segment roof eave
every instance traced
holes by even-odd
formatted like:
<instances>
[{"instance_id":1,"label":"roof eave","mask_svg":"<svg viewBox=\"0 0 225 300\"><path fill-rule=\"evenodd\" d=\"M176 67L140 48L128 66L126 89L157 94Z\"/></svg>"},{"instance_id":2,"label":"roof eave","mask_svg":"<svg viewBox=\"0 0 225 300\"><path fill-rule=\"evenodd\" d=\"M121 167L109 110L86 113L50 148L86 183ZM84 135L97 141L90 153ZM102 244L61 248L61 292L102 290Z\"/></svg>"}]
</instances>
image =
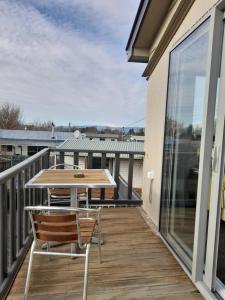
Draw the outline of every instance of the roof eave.
<instances>
[{"instance_id":1,"label":"roof eave","mask_svg":"<svg viewBox=\"0 0 225 300\"><path fill-rule=\"evenodd\" d=\"M144 78L150 76L162 55L191 7L195 0L182 0L166 2L159 7L157 0L142 0L137 13L126 48L129 62L143 62L148 64L143 74ZM169 21L165 28L164 32L160 37L158 44L154 46L154 49L151 49L154 43L162 25L168 17ZM158 7L161 10L156 14ZM153 19L157 14L157 20ZM141 44L144 48L139 48ZM151 24L149 20L152 20L152 27ZM142 41L140 44L140 37Z\"/></svg>"},{"instance_id":2,"label":"roof eave","mask_svg":"<svg viewBox=\"0 0 225 300\"><path fill-rule=\"evenodd\" d=\"M128 51L127 52L127 56L128 62L135 62L144 63L148 63L149 58L148 49L132 49Z\"/></svg>"},{"instance_id":3,"label":"roof eave","mask_svg":"<svg viewBox=\"0 0 225 300\"><path fill-rule=\"evenodd\" d=\"M130 48L132 41L137 34L140 28L141 22L142 19L148 6L146 2L150 3L152 1L150 0L141 0L135 17L130 34L126 45L125 49L127 52Z\"/></svg>"},{"instance_id":4,"label":"roof eave","mask_svg":"<svg viewBox=\"0 0 225 300\"><path fill-rule=\"evenodd\" d=\"M127 44L125 49L127 52L128 61L131 62L148 62L148 56L142 54L140 55L135 55L134 52L134 45L137 37L143 24L143 21L148 8L152 0L141 0L140 4L139 5L137 13L129 36Z\"/></svg>"}]
</instances>

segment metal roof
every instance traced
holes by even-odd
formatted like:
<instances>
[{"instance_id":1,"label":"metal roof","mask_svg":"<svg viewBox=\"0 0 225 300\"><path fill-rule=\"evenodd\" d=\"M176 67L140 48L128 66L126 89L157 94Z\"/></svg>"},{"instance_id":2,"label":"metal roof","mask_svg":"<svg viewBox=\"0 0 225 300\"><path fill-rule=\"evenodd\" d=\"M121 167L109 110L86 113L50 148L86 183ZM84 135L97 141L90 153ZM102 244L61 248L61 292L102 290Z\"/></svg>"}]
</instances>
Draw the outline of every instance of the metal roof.
<instances>
[{"instance_id":1,"label":"metal roof","mask_svg":"<svg viewBox=\"0 0 225 300\"><path fill-rule=\"evenodd\" d=\"M38 141L36 140L47 141L64 141L69 138L73 138L73 132L59 132L55 131L54 136L54 140L52 137L52 132L50 131L44 131L24 130L14 130L0 129L0 140L33 140Z\"/></svg>"},{"instance_id":2,"label":"metal roof","mask_svg":"<svg viewBox=\"0 0 225 300\"><path fill-rule=\"evenodd\" d=\"M32 140L53 141L65 141L66 139L70 139L74 138L74 133L72 132L63 132L55 131L54 134L55 139L52 139L52 132L50 131L45 131L25 130L16 130L0 129L0 140L4 139L17 140ZM86 137L91 138L118 138L119 136L118 134L106 133L107 134L95 133L85 133Z\"/></svg>"},{"instance_id":3,"label":"metal roof","mask_svg":"<svg viewBox=\"0 0 225 300\"><path fill-rule=\"evenodd\" d=\"M111 141L102 141L84 140L68 139L57 147L57 148L65 150L71 150L83 152L98 152L127 153L140 154L144 154L144 143L142 142L133 142Z\"/></svg>"},{"instance_id":4,"label":"metal roof","mask_svg":"<svg viewBox=\"0 0 225 300\"><path fill-rule=\"evenodd\" d=\"M93 138L91 137L95 138L93 137L98 138L119 138L119 134L109 133L87 133L89 132L85 133L86 137Z\"/></svg>"}]
</instances>

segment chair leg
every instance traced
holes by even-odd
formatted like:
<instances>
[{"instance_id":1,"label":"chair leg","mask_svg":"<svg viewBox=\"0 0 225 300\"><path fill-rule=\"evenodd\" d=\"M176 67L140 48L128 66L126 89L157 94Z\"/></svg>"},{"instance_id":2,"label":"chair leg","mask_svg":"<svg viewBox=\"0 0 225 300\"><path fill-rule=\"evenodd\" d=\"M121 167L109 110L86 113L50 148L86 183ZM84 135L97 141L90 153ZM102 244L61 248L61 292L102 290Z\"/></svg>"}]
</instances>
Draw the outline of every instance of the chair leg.
<instances>
[{"instance_id":1,"label":"chair leg","mask_svg":"<svg viewBox=\"0 0 225 300\"><path fill-rule=\"evenodd\" d=\"M33 241L31 248L30 256L29 261L28 267L26 280L25 287L24 296L24 300L27 300L28 298L28 294L30 282L31 273L33 260L33 252L35 248L35 241Z\"/></svg>"},{"instance_id":2,"label":"chair leg","mask_svg":"<svg viewBox=\"0 0 225 300\"><path fill-rule=\"evenodd\" d=\"M102 261L101 256L101 230L102 229L98 228L98 249L99 263L103 262Z\"/></svg>"},{"instance_id":3,"label":"chair leg","mask_svg":"<svg viewBox=\"0 0 225 300\"><path fill-rule=\"evenodd\" d=\"M91 244L87 244L86 251L85 266L84 277L84 281L83 296L83 300L87 300L87 296L88 280L88 273L89 257L89 253Z\"/></svg>"},{"instance_id":4,"label":"chair leg","mask_svg":"<svg viewBox=\"0 0 225 300\"><path fill-rule=\"evenodd\" d=\"M48 192L48 206L51 206L51 196Z\"/></svg>"},{"instance_id":5,"label":"chair leg","mask_svg":"<svg viewBox=\"0 0 225 300\"><path fill-rule=\"evenodd\" d=\"M88 188L86 188L86 208L88 209L89 208L89 204L88 193ZM89 217L89 213L87 211L86 215L87 219Z\"/></svg>"}]
</instances>

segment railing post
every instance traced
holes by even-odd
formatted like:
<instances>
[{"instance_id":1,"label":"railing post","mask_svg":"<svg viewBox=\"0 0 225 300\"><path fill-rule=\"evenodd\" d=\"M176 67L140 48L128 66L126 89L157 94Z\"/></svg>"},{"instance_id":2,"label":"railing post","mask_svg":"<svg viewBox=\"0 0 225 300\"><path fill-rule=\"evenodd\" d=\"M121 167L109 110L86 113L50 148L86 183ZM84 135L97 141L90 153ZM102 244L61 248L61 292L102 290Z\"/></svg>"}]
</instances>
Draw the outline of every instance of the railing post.
<instances>
[{"instance_id":1,"label":"railing post","mask_svg":"<svg viewBox=\"0 0 225 300\"><path fill-rule=\"evenodd\" d=\"M59 157L60 162L58 163L63 164L64 164L64 152L61 151ZM61 169L65 168L63 167L65 166L60 166Z\"/></svg>"},{"instance_id":2,"label":"railing post","mask_svg":"<svg viewBox=\"0 0 225 300\"><path fill-rule=\"evenodd\" d=\"M6 192L5 183L1 183L0 186L0 287L3 282L5 277L6 277L7 271L7 242L8 244L7 237L7 223L6 219L7 215L7 203Z\"/></svg>"},{"instance_id":3,"label":"railing post","mask_svg":"<svg viewBox=\"0 0 225 300\"><path fill-rule=\"evenodd\" d=\"M16 257L16 232L15 228L16 222L16 215L15 188L15 179L13 176L9 181L9 267L11 268L12 265Z\"/></svg>"},{"instance_id":4,"label":"railing post","mask_svg":"<svg viewBox=\"0 0 225 300\"><path fill-rule=\"evenodd\" d=\"M50 152L48 149L48 151L45 155L41 157L42 163L42 168L47 169L49 168L50 164Z\"/></svg>"},{"instance_id":5,"label":"railing post","mask_svg":"<svg viewBox=\"0 0 225 300\"><path fill-rule=\"evenodd\" d=\"M42 165L41 169L48 169L50 166L50 150L48 150L48 151L41 159L42 163L40 164ZM47 199L47 191L48 190L44 189L45 190L41 189L42 198L41 200L41 204L44 204L44 200Z\"/></svg>"},{"instance_id":6,"label":"railing post","mask_svg":"<svg viewBox=\"0 0 225 300\"><path fill-rule=\"evenodd\" d=\"M134 154L129 154L129 160L128 175L128 199L132 199L133 185L133 172L134 158Z\"/></svg>"},{"instance_id":7,"label":"railing post","mask_svg":"<svg viewBox=\"0 0 225 300\"><path fill-rule=\"evenodd\" d=\"M74 152L73 155L73 164L77 166L79 166L79 153L78 152Z\"/></svg>"},{"instance_id":8,"label":"railing post","mask_svg":"<svg viewBox=\"0 0 225 300\"><path fill-rule=\"evenodd\" d=\"M28 206L32 205L32 189L30 188L28 189L27 190L27 194L28 196L27 201L27 205L30 205ZM28 235L31 227L29 216L29 215L26 211L27 221L27 233ZM32 166L30 165L28 168L27 180L30 180L32 178L32 174L31 169Z\"/></svg>"},{"instance_id":9,"label":"railing post","mask_svg":"<svg viewBox=\"0 0 225 300\"><path fill-rule=\"evenodd\" d=\"M93 153L88 153L88 169L92 169L93 167ZM90 201L92 197L91 193L91 189L88 189L88 198Z\"/></svg>"},{"instance_id":10,"label":"railing post","mask_svg":"<svg viewBox=\"0 0 225 300\"><path fill-rule=\"evenodd\" d=\"M114 175L114 179L117 185L117 187L114 191L114 198L117 199L119 198L119 192L118 194L119 188L119 179L120 163L120 155L121 154L117 153L115 155L115 164Z\"/></svg>"},{"instance_id":11,"label":"railing post","mask_svg":"<svg viewBox=\"0 0 225 300\"><path fill-rule=\"evenodd\" d=\"M88 169L92 169L93 167L93 153L88 153Z\"/></svg>"},{"instance_id":12,"label":"railing post","mask_svg":"<svg viewBox=\"0 0 225 300\"><path fill-rule=\"evenodd\" d=\"M32 192L33 192L32 199L33 197L33 200L32 205L36 205L37 203L37 196L36 198L37 194L37 189L34 188ZM37 163L36 160L32 166L32 168L31 179L36 173L37 167Z\"/></svg>"},{"instance_id":13,"label":"railing post","mask_svg":"<svg viewBox=\"0 0 225 300\"><path fill-rule=\"evenodd\" d=\"M17 212L17 219L16 217L17 222L16 226L17 238L17 254L21 248L22 244L22 217L23 211L22 213L23 207L23 205L21 197L21 174L20 172L17 176L17 209L16 214Z\"/></svg>"},{"instance_id":14,"label":"railing post","mask_svg":"<svg viewBox=\"0 0 225 300\"><path fill-rule=\"evenodd\" d=\"M33 188L28 190L30 190L29 206L30 205L35 205L34 200L35 197L34 196L35 189ZM33 171L34 165L32 165L34 164L30 165L29 172L29 179L30 179L32 178L34 173Z\"/></svg>"},{"instance_id":15,"label":"railing post","mask_svg":"<svg viewBox=\"0 0 225 300\"><path fill-rule=\"evenodd\" d=\"M28 191L24 186L27 181L27 171L28 173L27 169L24 169L23 174L23 207L27 206L28 192ZM23 243L25 243L25 240L27 236L28 232L28 221L29 223L28 217L28 213L23 210Z\"/></svg>"},{"instance_id":16,"label":"railing post","mask_svg":"<svg viewBox=\"0 0 225 300\"><path fill-rule=\"evenodd\" d=\"M106 153L102 153L101 160L101 169L105 169L106 167ZM101 197L100 195L101 200L104 200L105 198L105 190L103 187L101 190Z\"/></svg>"},{"instance_id":17,"label":"railing post","mask_svg":"<svg viewBox=\"0 0 225 300\"><path fill-rule=\"evenodd\" d=\"M41 205L43 204L43 189L38 189L38 204ZM40 159L38 161L38 170L37 170L38 172L43 169L43 161L44 160Z\"/></svg>"}]
</instances>

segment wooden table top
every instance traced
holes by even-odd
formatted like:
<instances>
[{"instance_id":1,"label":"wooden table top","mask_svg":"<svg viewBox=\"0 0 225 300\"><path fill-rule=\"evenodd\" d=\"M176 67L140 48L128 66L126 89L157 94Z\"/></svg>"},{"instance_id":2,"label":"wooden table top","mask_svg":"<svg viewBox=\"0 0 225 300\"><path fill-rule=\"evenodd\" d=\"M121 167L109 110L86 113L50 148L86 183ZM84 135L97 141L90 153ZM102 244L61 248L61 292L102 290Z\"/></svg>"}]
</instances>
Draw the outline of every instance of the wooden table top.
<instances>
[{"instance_id":1,"label":"wooden table top","mask_svg":"<svg viewBox=\"0 0 225 300\"><path fill-rule=\"evenodd\" d=\"M91 169L79 170L71 169L67 170L63 169L50 169L52 170L46 169L48 170L42 170L37 174L27 183L26 183L25 187L29 188L40 187L93 187L91 188L98 187L116 187L116 183L107 169ZM83 177L76 177L77 173L85 175Z\"/></svg>"}]
</instances>

